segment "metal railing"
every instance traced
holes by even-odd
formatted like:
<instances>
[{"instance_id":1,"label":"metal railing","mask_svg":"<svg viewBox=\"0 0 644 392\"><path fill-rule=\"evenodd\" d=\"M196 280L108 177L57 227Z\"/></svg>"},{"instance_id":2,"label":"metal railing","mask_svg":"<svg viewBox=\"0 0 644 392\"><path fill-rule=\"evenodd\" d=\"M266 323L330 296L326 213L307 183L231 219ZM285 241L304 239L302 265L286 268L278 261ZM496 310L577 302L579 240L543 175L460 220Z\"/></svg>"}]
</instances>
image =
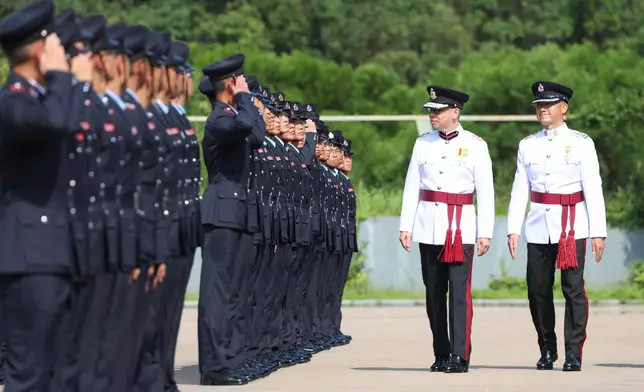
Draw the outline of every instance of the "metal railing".
<instances>
[{"instance_id":1,"label":"metal railing","mask_svg":"<svg viewBox=\"0 0 644 392\"><path fill-rule=\"evenodd\" d=\"M432 130L430 121L427 115L327 115L323 115L319 118L326 123L339 122L371 122L394 121L416 121L417 131L419 135ZM466 122L536 122L536 115L461 115L461 121ZM202 123L206 121L207 116L189 116L188 119L192 122Z\"/></svg>"}]
</instances>

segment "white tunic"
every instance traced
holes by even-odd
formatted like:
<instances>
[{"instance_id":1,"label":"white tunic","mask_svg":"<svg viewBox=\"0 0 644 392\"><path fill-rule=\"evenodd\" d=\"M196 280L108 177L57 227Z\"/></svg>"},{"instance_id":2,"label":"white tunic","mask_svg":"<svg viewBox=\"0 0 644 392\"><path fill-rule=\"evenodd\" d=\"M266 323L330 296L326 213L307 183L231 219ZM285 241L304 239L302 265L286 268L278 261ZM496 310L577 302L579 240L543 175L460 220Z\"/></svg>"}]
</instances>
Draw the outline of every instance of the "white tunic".
<instances>
[{"instance_id":1,"label":"white tunic","mask_svg":"<svg viewBox=\"0 0 644 392\"><path fill-rule=\"evenodd\" d=\"M575 234L576 239L592 237L606 237L607 233L605 208L598 159L593 141L588 135L568 128L566 124L554 130L542 130L522 140L519 144L517 156L517 164L508 213L508 234L520 234L525 214L526 205L530 199L530 190L544 193L567 194L583 191L584 200L576 205ZM525 241L532 243L545 244L550 243L557 244L562 231L561 223L562 205L549 205L531 202L525 226ZM570 229L570 216L566 228L566 234Z\"/></svg>"},{"instance_id":2,"label":"white tunic","mask_svg":"<svg viewBox=\"0 0 644 392\"><path fill-rule=\"evenodd\" d=\"M422 201L420 197L420 189L461 194L473 193L476 189L477 210L472 204L463 206L461 225L463 244L475 244L477 238L492 238L494 226L495 210L492 164L487 145L481 138L459 126L455 131L459 132L458 136L450 140L441 139L438 131L432 131L423 135L416 140L407 173L403 195L400 223L400 231L412 232L412 241L440 246L444 244L448 227L447 205L443 203ZM456 231L455 218L451 223L451 228ZM476 209L479 214L477 222Z\"/></svg>"}]
</instances>

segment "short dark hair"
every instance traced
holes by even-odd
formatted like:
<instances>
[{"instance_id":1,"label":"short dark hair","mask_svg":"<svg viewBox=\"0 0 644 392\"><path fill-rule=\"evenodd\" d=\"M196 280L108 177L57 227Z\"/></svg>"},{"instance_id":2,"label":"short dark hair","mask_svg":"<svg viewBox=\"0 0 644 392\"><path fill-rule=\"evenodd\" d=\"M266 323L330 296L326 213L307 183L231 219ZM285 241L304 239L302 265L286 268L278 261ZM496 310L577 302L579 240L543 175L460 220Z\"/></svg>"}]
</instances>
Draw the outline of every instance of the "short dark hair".
<instances>
[{"instance_id":1,"label":"short dark hair","mask_svg":"<svg viewBox=\"0 0 644 392\"><path fill-rule=\"evenodd\" d=\"M14 48L7 51L6 55L12 65L19 65L23 64L27 62L31 59L31 50L30 52L31 45L25 45L18 47Z\"/></svg>"},{"instance_id":2,"label":"short dark hair","mask_svg":"<svg viewBox=\"0 0 644 392\"><path fill-rule=\"evenodd\" d=\"M214 82L213 83L214 93L215 95L225 91L226 87L226 81L229 79L225 79Z\"/></svg>"}]
</instances>

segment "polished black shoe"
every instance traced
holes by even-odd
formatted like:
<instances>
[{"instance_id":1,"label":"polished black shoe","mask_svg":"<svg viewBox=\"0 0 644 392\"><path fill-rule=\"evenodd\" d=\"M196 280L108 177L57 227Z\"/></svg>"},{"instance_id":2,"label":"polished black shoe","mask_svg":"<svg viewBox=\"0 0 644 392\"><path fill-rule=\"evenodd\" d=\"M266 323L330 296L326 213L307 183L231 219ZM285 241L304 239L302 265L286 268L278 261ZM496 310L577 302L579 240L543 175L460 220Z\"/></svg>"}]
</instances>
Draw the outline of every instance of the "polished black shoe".
<instances>
[{"instance_id":1,"label":"polished black shoe","mask_svg":"<svg viewBox=\"0 0 644 392\"><path fill-rule=\"evenodd\" d=\"M450 360L450 356L436 356L435 358L435 362L431 365L430 370L432 372L444 372L449 364Z\"/></svg>"},{"instance_id":2,"label":"polished black shoe","mask_svg":"<svg viewBox=\"0 0 644 392\"><path fill-rule=\"evenodd\" d=\"M565 362L563 366L563 371L581 371L581 361L573 354L568 354L567 353Z\"/></svg>"},{"instance_id":3,"label":"polished black shoe","mask_svg":"<svg viewBox=\"0 0 644 392\"><path fill-rule=\"evenodd\" d=\"M467 373L469 369L469 363L460 357L458 356L452 356L444 371L446 373Z\"/></svg>"},{"instance_id":4,"label":"polished black shoe","mask_svg":"<svg viewBox=\"0 0 644 392\"><path fill-rule=\"evenodd\" d=\"M540 370L552 370L553 368L554 362L556 362L558 358L558 354L556 352L552 352L552 351L547 350L542 353L542 354L539 360L536 365L537 369Z\"/></svg>"},{"instance_id":5,"label":"polished black shoe","mask_svg":"<svg viewBox=\"0 0 644 392\"><path fill-rule=\"evenodd\" d=\"M223 371L218 373L206 374L201 374L200 385L242 385L247 384L251 379L237 375L230 371Z\"/></svg>"}]
</instances>

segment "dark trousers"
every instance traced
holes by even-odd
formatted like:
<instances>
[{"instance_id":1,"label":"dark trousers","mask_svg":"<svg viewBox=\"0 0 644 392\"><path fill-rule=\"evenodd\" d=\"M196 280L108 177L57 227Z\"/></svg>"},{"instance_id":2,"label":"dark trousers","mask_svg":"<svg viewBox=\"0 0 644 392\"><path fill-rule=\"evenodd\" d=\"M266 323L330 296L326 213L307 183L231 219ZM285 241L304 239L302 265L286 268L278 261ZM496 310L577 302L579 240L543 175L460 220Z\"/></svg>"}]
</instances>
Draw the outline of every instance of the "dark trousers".
<instances>
[{"instance_id":1,"label":"dark trousers","mask_svg":"<svg viewBox=\"0 0 644 392\"><path fill-rule=\"evenodd\" d=\"M137 357L137 363L134 370L133 385L132 391L136 392L160 392L164 390L165 379L163 375L161 352L163 327L161 310L162 304L164 282L156 287L153 286L155 275L151 275L146 277L147 288L141 302L142 309L141 316L143 320L140 326L143 331L143 336Z\"/></svg>"},{"instance_id":2,"label":"dark trousers","mask_svg":"<svg viewBox=\"0 0 644 392\"><path fill-rule=\"evenodd\" d=\"M274 248L273 253L270 259L270 265L269 269L270 273L267 289L266 318L269 322L267 342L266 346L273 350L281 349L283 344L283 332L282 327L284 315L283 303L285 295L286 269L288 256L290 248L287 244L281 244Z\"/></svg>"},{"instance_id":3,"label":"dark trousers","mask_svg":"<svg viewBox=\"0 0 644 392\"><path fill-rule=\"evenodd\" d=\"M241 288L239 282L245 269L244 263L238 263L239 259L238 255L242 241L243 233L237 230L206 225L204 229L204 243L202 249L202 264L198 310L199 369L202 374L211 374L234 369L239 365L239 341L233 341L238 336L234 332L237 321L237 313Z\"/></svg>"},{"instance_id":4,"label":"dark trousers","mask_svg":"<svg viewBox=\"0 0 644 392\"><path fill-rule=\"evenodd\" d=\"M434 352L436 356L443 356L456 355L467 361L470 361L471 345L471 329L473 313L471 291L471 276L474 246L473 244L464 244L465 259L463 263L442 263L438 258L443 245L431 245L420 243L422 277L426 290L426 309L432 331ZM448 319L447 296L449 290L449 334L448 331Z\"/></svg>"},{"instance_id":5,"label":"dark trousers","mask_svg":"<svg viewBox=\"0 0 644 392\"><path fill-rule=\"evenodd\" d=\"M42 274L44 275L28 275L0 276L0 313L2 317L0 328L2 340L6 345L6 357L4 366L6 390L11 392L50 391L50 379L54 370L61 342L57 338L66 334L60 329L67 313L72 311L70 299L74 285L68 276Z\"/></svg>"},{"instance_id":6,"label":"dark trousers","mask_svg":"<svg viewBox=\"0 0 644 392\"><path fill-rule=\"evenodd\" d=\"M338 274L335 280L335 294L333 316L333 330L339 332L341 328L342 318L342 299L344 292L350 269L353 252L344 252L341 256L339 266Z\"/></svg>"},{"instance_id":7,"label":"dark trousers","mask_svg":"<svg viewBox=\"0 0 644 392\"><path fill-rule=\"evenodd\" d=\"M322 268L322 261L324 253L324 248L318 245L315 249L310 252L311 271L310 280L305 295L305 306L307 315L306 319L307 329L305 336L308 340L314 340L321 337L321 312L319 303L320 289L322 284L321 280Z\"/></svg>"},{"instance_id":8,"label":"dark trousers","mask_svg":"<svg viewBox=\"0 0 644 392\"><path fill-rule=\"evenodd\" d=\"M558 244L539 244L527 243L527 275L528 295L532 319L537 333L537 341L541 352L548 350L557 353L557 340L555 332L555 312L553 300L553 290ZM585 262L586 240L582 239L576 241L576 248L578 268L561 271L561 280L562 290L565 300L564 337L566 354L570 353L576 356L581 360L583 348L586 337L586 329L588 318L588 301L585 290L583 277Z\"/></svg>"},{"instance_id":9,"label":"dark trousers","mask_svg":"<svg viewBox=\"0 0 644 392\"><path fill-rule=\"evenodd\" d=\"M249 331L247 335L246 344L249 357L253 357L258 354L265 352L265 340L268 333L268 321L264 318L267 299L267 288L270 271L268 270L270 258L269 258L273 248L269 243L255 244L255 260L254 264L251 268L252 279L254 282L250 295L251 300L249 322Z\"/></svg>"},{"instance_id":10,"label":"dark trousers","mask_svg":"<svg viewBox=\"0 0 644 392\"><path fill-rule=\"evenodd\" d=\"M186 256L179 257L171 261L167 267L167 273L166 278L160 287L162 290L162 299L160 311L162 331L161 332L161 364L166 392L178 391L177 385L174 376L174 372L175 354L185 295L194 259L194 254L192 253Z\"/></svg>"},{"instance_id":11,"label":"dark trousers","mask_svg":"<svg viewBox=\"0 0 644 392\"><path fill-rule=\"evenodd\" d=\"M128 392L130 387L129 383L131 375L130 370L134 366L131 350L136 344L140 331L133 331L136 321L139 298L142 292L140 283L130 281L130 273L122 271L109 274L105 277L110 291L109 300L105 307L108 311L105 322L101 325L101 343L99 349L99 359L96 365L94 384L92 390L97 392L102 391L122 390Z\"/></svg>"}]
</instances>

